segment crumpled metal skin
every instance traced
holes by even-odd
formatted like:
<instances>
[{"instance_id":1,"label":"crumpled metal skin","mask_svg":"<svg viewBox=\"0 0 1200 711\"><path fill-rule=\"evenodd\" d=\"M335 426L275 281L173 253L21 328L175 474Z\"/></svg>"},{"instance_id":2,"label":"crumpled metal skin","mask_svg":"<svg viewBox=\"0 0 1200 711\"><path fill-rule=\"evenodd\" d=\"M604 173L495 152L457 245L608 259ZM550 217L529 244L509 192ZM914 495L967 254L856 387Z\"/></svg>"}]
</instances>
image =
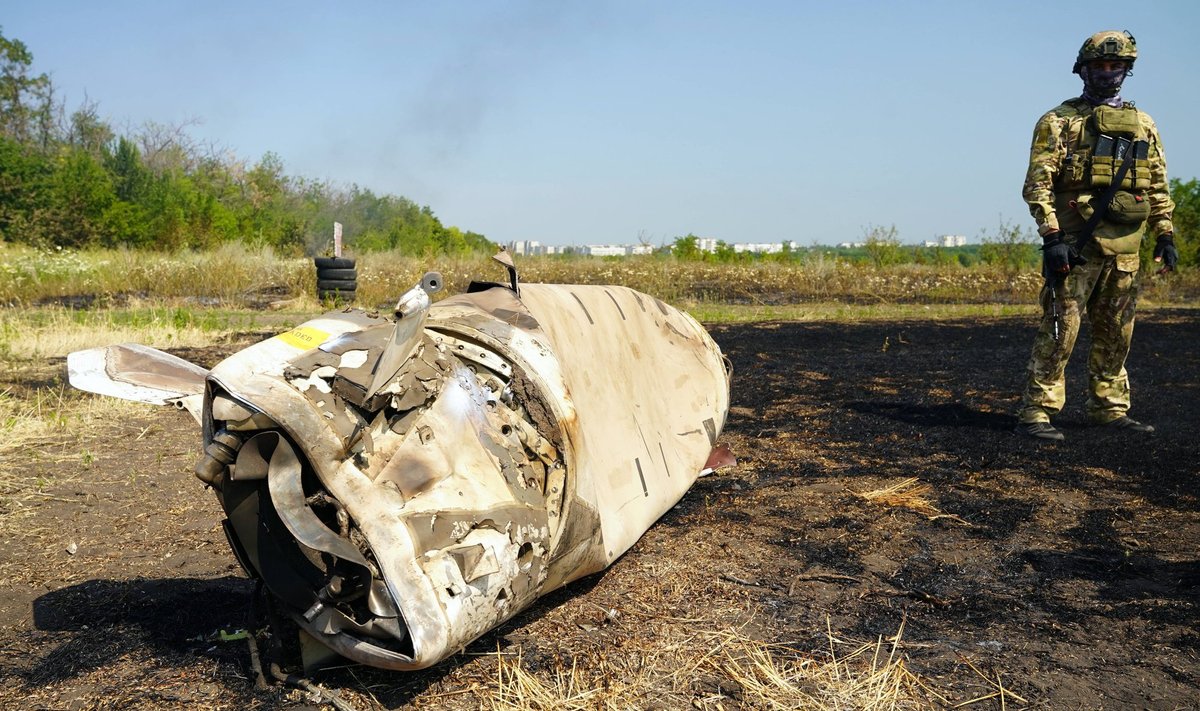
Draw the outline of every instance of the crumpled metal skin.
<instances>
[{"instance_id":1,"label":"crumpled metal skin","mask_svg":"<svg viewBox=\"0 0 1200 711\"><path fill-rule=\"evenodd\" d=\"M395 319L355 310L330 313L238 353L215 367L207 377L203 417L204 441L241 442L232 465L210 465L214 487L228 517L226 529L237 557L252 576L261 578L281 609L319 643L363 664L403 671L431 666L530 605L541 595L608 566L685 494L713 450L729 406L729 374L720 350L697 321L656 299L622 287L521 284L520 295L502 285L452 297L431 306L417 294Z\"/></svg>"}]
</instances>

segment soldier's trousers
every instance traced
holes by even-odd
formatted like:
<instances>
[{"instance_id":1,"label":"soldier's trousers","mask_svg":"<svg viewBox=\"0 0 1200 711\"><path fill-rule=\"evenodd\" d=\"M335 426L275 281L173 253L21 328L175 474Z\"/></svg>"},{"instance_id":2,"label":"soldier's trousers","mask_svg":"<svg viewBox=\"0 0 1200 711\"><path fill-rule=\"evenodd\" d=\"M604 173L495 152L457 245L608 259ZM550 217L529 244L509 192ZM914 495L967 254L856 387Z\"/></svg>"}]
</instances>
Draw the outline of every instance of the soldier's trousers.
<instances>
[{"instance_id":1,"label":"soldier's trousers","mask_svg":"<svg viewBox=\"0 0 1200 711\"><path fill-rule=\"evenodd\" d=\"M1086 312L1091 330L1091 347L1088 359L1089 397L1086 410L1090 421L1103 424L1123 416L1130 408L1130 390L1125 364L1131 342L1139 280L1139 256L1135 254L1104 257L1096 250L1085 250L1086 264L1073 268L1058 291L1061 315L1059 341L1053 339L1053 322L1049 287L1043 287L1041 294L1043 315L1027 368L1027 378L1017 419L1023 423L1046 421L1061 410L1065 402L1065 369L1079 333L1082 315Z\"/></svg>"}]
</instances>

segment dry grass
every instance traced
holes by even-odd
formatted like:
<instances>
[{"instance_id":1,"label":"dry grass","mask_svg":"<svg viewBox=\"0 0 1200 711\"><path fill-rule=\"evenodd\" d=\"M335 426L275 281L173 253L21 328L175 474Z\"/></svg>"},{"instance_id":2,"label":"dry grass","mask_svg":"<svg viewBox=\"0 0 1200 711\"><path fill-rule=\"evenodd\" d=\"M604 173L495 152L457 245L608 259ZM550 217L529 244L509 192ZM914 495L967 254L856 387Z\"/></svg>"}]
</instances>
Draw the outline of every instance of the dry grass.
<instances>
[{"instance_id":1,"label":"dry grass","mask_svg":"<svg viewBox=\"0 0 1200 711\"><path fill-rule=\"evenodd\" d=\"M0 243L0 303L17 304L37 303L42 300L81 295L108 297L119 294L152 295L163 297L207 297L233 299L270 287L298 283L312 272L312 261L281 258L268 247L255 248L237 244L227 244L209 252L156 253L117 249L78 252L66 250L46 251L18 245Z\"/></svg>"},{"instance_id":2,"label":"dry grass","mask_svg":"<svg viewBox=\"0 0 1200 711\"><path fill-rule=\"evenodd\" d=\"M494 688L479 690L487 708L510 711L529 711L690 707L706 709L737 708L890 711L948 705L948 700L908 668L901 650L901 631L887 640L853 644L828 633L829 650L820 654L801 653L785 645L765 643L738 629L698 631L687 629L641 653L602 654L581 664L579 658L538 671L530 670L521 655L499 658Z\"/></svg>"},{"instance_id":3,"label":"dry grass","mask_svg":"<svg viewBox=\"0 0 1200 711\"><path fill-rule=\"evenodd\" d=\"M886 487L865 492L851 492L855 496L873 504L886 507L903 508L913 511L931 520L945 519L964 524L968 523L955 515L942 513L927 497L933 492L933 487L914 478L905 479Z\"/></svg>"},{"instance_id":4,"label":"dry grass","mask_svg":"<svg viewBox=\"0 0 1200 711\"><path fill-rule=\"evenodd\" d=\"M1003 710L1008 708L1009 699L1026 705L1030 702L1005 686L1002 678L998 672L994 676L983 672L973 663L965 657L960 656L960 661L978 677L979 677L990 690L988 693L979 695L955 705L954 708L961 708L995 699Z\"/></svg>"},{"instance_id":5,"label":"dry grass","mask_svg":"<svg viewBox=\"0 0 1200 711\"><path fill-rule=\"evenodd\" d=\"M0 456L9 451L28 449L59 440L64 433L137 412L145 412L150 406L112 398L101 397L75 390L68 385L58 384L33 390L27 393L19 393L10 388L0 391ZM0 458L0 473L6 468L7 458Z\"/></svg>"},{"instance_id":6,"label":"dry grass","mask_svg":"<svg viewBox=\"0 0 1200 711\"><path fill-rule=\"evenodd\" d=\"M724 264L684 261L658 256L615 258L565 257L526 257L516 259L524 282L610 284L629 286L671 302L724 303L759 306L836 302L860 304L1032 304L1042 283L1036 268L1014 274L993 266L960 267L907 264L879 268L851 263L816 253L805 260ZM44 251L0 242L0 304L23 305L95 295L102 301L128 298L197 299L228 303L291 299L304 308L315 307L316 272L310 258L284 258L267 248L228 244L210 252L156 253L124 250ZM358 302L371 306L390 303L432 269L444 273L448 293L460 293L472 279L504 281L506 272L486 256L421 258L391 252L360 255L358 259ZM1200 270L1189 270L1165 278L1147 278L1142 285L1143 301L1182 304L1200 295Z\"/></svg>"},{"instance_id":7,"label":"dry grass","mask_svg":"<svg viewBox=\"0 0 1200 711\"><path fill-rule=\"evenodd\" d=\"M215 313L163 308L76 311L57 307L34 309L0 309L0 530L22 515L24 503L42 496L48 483L27 472L27 461L70 462L86 467L93 456L79 445L84 437L112 422L119 422L137 414L145 414L152 406L84 393L68 386L65 361L68 352L130 340L157 347L204 347L245 329L252 316L223 316ZM61 472L77 471L78 466L54 467Z\"/></svg>"},{"instance_id":8,"label":"dry grass","mask_svg":"<svg viewBox=\"0 0 1200 711\"><path fill-rule=\"evenodd\" d=\"M117 343L136 342L158 348L206 346L234 333L256 330L261 319L252 311L236 312L178 306L148 305L125 308L76 310L60 307L44 307L36 309L0 308L0 361L33 361L62 358L73 351Z\"/></svg>"},{"instance_id":9,"label":"dry grass","mask_svg":"<svg viewBox=\"0 0 1200 711\"><path fill-rule=\"evenodd\" d=\"M143 414L152 406L82 393L60 383L24 392L10 387L0 391L0 535L11 535L14 526L32 512L26 504L42 499L53 483L61 483L68 472L77 472L88 467L95 455L79 443L85 434L114 421L120 421L134 414ZM34 460L72 465L54 468L62 473L52 483L28 472L27 464Z\"/></svg>"},{"instance_id":10,"label":"dry grass","mask_svg":"<svg viewBox=\"0 0 1200 711\"><path fill-rule=\"evenodd\" d=\"M13 495L31 485L15 462L14 452L35 449L40 457L56 456L51 445L63 445L102 422L120 419L130 414L147 410L145 405L96 396L73 389L66 382L65 356L72 351L130 341L162 348L207 346L245 328L251 317L222 317L213 314L163 308L77 311L56 307L36 309L0 309L0 492L11 505ZM9 508L0 500L0 511Z\"/></svg>"}]
</instances>

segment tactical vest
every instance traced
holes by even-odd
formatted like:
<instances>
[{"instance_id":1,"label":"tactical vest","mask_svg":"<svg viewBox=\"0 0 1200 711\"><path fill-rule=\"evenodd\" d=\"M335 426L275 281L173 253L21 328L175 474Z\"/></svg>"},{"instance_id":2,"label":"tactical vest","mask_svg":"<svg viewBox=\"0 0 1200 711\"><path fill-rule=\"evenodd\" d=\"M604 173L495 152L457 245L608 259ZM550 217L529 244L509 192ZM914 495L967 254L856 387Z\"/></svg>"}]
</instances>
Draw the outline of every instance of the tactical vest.
<instances>
[{"instance_id":1,"label":"tactical vest","mask_svg":"<svg viewBox=\"0 0 1200 711\"><path fill-rule=\"evenodd\" d=\"M1119 108L1102 105L1094 107L1080 98L1063 102L1082 120L1078 122L1078 135L1068 136L1067 154L1054 190L1059 197L1069 199L1070 205L1085 222L1094 212L1093 200L1099 200L1111 185L1127 153L1132 153L1133 159L1095 234L1098 245L1105 254L1136 253L1140 244L1143 226L1150 213L1149 203L1143 193L1151 187L1149 152L1149 136L1134 107L1130 104Z\"/></svg>"}]
</instances>

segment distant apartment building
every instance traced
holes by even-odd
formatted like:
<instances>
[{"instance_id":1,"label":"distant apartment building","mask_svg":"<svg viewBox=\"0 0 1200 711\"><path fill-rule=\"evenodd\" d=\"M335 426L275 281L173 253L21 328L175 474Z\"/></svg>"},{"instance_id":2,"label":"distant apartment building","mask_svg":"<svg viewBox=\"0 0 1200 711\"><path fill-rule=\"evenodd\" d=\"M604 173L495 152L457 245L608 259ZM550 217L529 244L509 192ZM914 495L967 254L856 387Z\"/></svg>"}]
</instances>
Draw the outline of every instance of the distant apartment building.
<instances>
[{"instance_id":1,"label":"distant apartment building","mask_svg":"<svg viewBox=\"0 0 1200 711\"><path fill-rule=\"evenodd\" d=\"M796 246L795 241L783 241L785 242L762 243L734 243L732 246L736 253L744 253L775 254L783 252L785 248L794 250Z\"/></svg>"},{"instance_id":2,"label":"distant apartment building","mask_svg":"<svg viewBox=\"0 0 1200 711\"><path fill-rule=\"evenodd\" d=\"M653 245L642 243L633 245L625 244L600 244L573 246L544 245L534 240L510 241L505 248L514 256L531 256L565 254L574 254L600 257L651 255L655 249ZM768 243L735 243L727 245L739 253L775 254L784 251L786 244L788 249L795 249L796 245L794 241ZM717 251L719 241L714 238L695 238L698 251L712 253Z\"/></svg>"},{"instance_id":3,"label":"distant apartment building","mask_svg":"<svg viewBox=\"0 0 1200 711\"><path fill-rule=\"evenodd\" d=\"M511 242L507 245L507 249L511 254L521 256L531 256L545 253L543 247L540 242L532 240L525 240Z\"/></svg>"},{"instance_id":4,"label":"distant apartment building","mask_svg":"<svg viewBox=\"0 0 1200 711\"><path fill-rule=\"evenodd\" d=\"M628 247L624 245L586 245L583 249L584 253L593 256L601 257L612 256L626 256L628 253Z\"/></svg>"},{"instance_id":5,"label":"distant apartment building","mask_svg":"<svg viewBox=\"0 0 1200 711\"><path fill-rule=\"evenodd\" d=\"M531 256L565 254L577 254L601 257L614 256L647 255L653 252L653 246L648 244L626 245L595 245L573 246L544 245L537 241L529 240L508 242L507 249L511 254L518 256Z\"/></svg>"},{"instance_id":6,"label":"distant apartment building","mask_svg":"<svg viewBox=\"0 0 1200 711\"><path fill-rule=\"evenodd\" d=\"M943 235L935 240L927 240L923 243L925 247L959 247L967 245L967 238L963 235Z\"/></svg>"},{"instance_id":7,"label":"distant apartment building","mask_svg":"<svg viewBox=\"0 0 1200 711\"><path fill-rule=\"evenodd\" d=\"M651 254L653 251L653 246L646 244L639 244L635 245L588 245L582 248L583 253L593 256L626 256Z\"/></svg>"}]
</instances>

